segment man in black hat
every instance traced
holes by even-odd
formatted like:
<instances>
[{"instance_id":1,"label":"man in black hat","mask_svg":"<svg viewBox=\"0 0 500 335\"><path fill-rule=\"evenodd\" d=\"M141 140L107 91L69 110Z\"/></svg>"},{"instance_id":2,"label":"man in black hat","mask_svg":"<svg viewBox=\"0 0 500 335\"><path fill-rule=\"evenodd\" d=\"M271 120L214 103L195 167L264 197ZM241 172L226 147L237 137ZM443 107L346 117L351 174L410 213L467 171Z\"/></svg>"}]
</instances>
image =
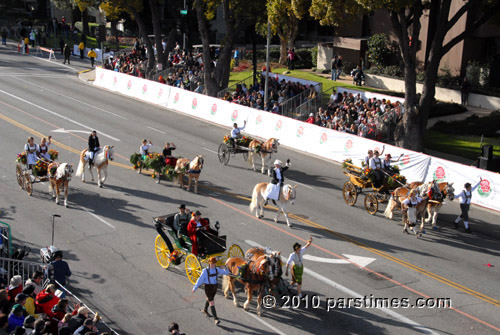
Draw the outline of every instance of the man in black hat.
<instances>
[{"instance_id":1,"label":"man in black hat","mask_svg":"<svg viewBox=\"0 0 500 335\"><path fill-rule=\"evenodd\" d=\"M480 177L480 180L473 188L469 182L464 185L464 190L459 194L455 197L460 198L460 202L461 214L456 219L454 223L456 229L458 229L458 224L463 219L465 228L467 233L471 233L471 229L468 225L468 220L469 218L468 213L470 206L472 194L479 185L482 180Z\"/></svg>"},{"instance_id":2,"label":"man in black hat","mask_svg":"<svg viewBox=\"0 0 500 335\"><path fill-rule=\"evenodd\" d=\"M58 285L66 286L66 278L71 276L71 272L69 266L67 262L62 260L63 256L63 252L59 250L54 253L53 261L51 265L53 269L53 279L58 282L56 283L57 287L61 287ZM61 297L62 298L64 297L64 293Z\"/></svg>"},{"instance_id":3,"label":"man in black hat","mask_svg":"<svg viewBox=\"0 0 500 335\"><path fill-rule=\"evenodd\" d=\"M190 218L189 211L186 211L186 205L182 203L179 207L179 213L175 214L173 226L176 231L179 238L181 238L181 235L186 235L187 237L187 226L190 220Z\"/></svg>"},{"instance_id":4,"label":"man in black hat","mask_svg":"<svg viewBox=\"0 0 500 335\"><path fill-rule=\"evenodd\" d=\"M303 253L312 243L312 238L311 236L303 248L299 243L295 243L293 247L294 252L291 253L289 257L287 262L285 276L288 276L288 270L290 266L293 262L292 271L292 278L291 285L297 284L297 292L299 297L302 297L301 292L302 283L303 265Z\"/></svg>"}]
</instances>

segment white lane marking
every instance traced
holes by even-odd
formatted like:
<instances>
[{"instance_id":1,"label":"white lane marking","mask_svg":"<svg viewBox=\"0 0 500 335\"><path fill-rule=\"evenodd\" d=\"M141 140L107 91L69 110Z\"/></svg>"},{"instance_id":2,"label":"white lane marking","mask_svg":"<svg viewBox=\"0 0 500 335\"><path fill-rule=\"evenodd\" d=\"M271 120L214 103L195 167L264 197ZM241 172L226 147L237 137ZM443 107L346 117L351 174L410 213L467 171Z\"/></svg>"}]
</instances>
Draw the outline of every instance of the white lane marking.
<instances>
[{"instance_id":1,"label":"white lane marking","mask_svg":"<svg viewBox=\"0 0 500 335\"><path fill-rule=\"evenodd\" d=\"M19 73L2 73L1 75L0 73L0 77L30 77L30 78L34 77L38 77L43 78L41 77L56 78L65 78L69 77L66 75L62 75L44 74L39 74Z\"/></svg>"},{"instance_id":2,"label":"white lane marking","mask_svg":"<svg viewBox=\"0 0 500 335\"><path fill-rule=\"evenodd\" d=\"M48 59L42 58L38 56L35 56L35 58L40 60L48 62L52 64L62 66L67 68L73 71L74 72L79 72L76 69L68 65L64 64L61 63L56 60L55 62Z\"/></svg>"},{"instance_id":3,"label":"white lane marking","mask_svg":"<svg viewBox=\"0 0 500 335\"><path fill-rule=\"evenodd\" d=\"M155 131L159 132L163 134L165 134L167 133L162 131L149 126L145 126L148 128Z\"/></svg>"},{"instance_id":4,"label":"white lane marking","mask_svg":"<svg viewBox=\"0 0 500 335\"><path fill-rule=\"evenodd\" d=\"M363 300L364 296L342 285L319 274L304 267L303 271L308 274L340 291L351 296ZM438 335L438 334L414 321L402 315L387 308L381 307L376 308L380 310L390 316L401 321L402 322L412 326L416 331L426 334L433 334ZM257 243L253 241L249 240L244 241L251 246L256 247L265 248ZM287 260L283 257L280 258L286 263Z\"/></svg>"},{"instance_id":5,"label":"white lane marking","mask_svg":"<svg viewBox=\"0 0 500 335\"><path fill-rule=\"evenodd\" d=\"M94 217L98 220L110 227L114 229L116 229L112 224L108 223L108 222L97 215L93 213L89 210L83 207L79 207L83 210L89 214Z\"/></svg>"},{"instance_id":6,"label":"white lane marking","mask_svg":"<svg viewBox=\"0 0 500 335\"><path fill-rule=\"evenodd\" d=\"M75 101L79 103L93 108L104 112L109 114L123 119L127 120L129 119L123 116L106 110L77 99L70 96L65 95L56 91L50 89L44 86L38 85L28 81L19 78L15 78L18 80L32 85L43 89L57 94L71 100Z\"/></svg>"},{"instance_id":7,"label":"white lane marking","mask_svg":"<svg viewBox=\"0 0 500 335\"><path fill-rule=\"evenodd\" d=\"M346 254L342 254L348 259L339 259L319 257L307 254L302 257L306 259L317 262L333 264L351 264L356 265L361 267L365 267L377 259L372 258L361 256L352 255Z\"/></svg>"},{"instance_id":8,"label":"white lane marking","mask_svg":"<svg viewBox=\"0 0 500 335\"><path fill-rule=\"evenodd\" d=\"M18 100L30 105L38 108L49 113L59 117L67 121L71 122L89 130L94 130L95 128L90 127L55 112L40 106L17 96L9 93L2 90L0 90L0 93L2 93ZM111 139L116 141L120 141L120 140L101 131L96 131L100 134Z\"/></svg>"},{"instance_id":9,"label":"white lane marking","mask_svg":"<svg viewBox=\"0 0 500 335\"><path fill-rule=\"evenodd\" d=\"M312 190L314 190L314 188L306 184L300 183L301 182L294 181L290 179L288 179L288 183L294 183L299 184L303 186Z\"/></svg>"},{"instance_id":10,"label":"white lane marking","mask_svg":"<svg viewBox=\"0 0 500 335\"><path fill-rule=\"evenodd\" d=\"M204 147L202 148L204 149L215 154L217 154L219 153L215 151Z\"/></svg>"},{"instance_id":11,"label":"white lane marking","mask_svg":"<svg viewBox=\"0 0 500 335\"><path fill-rule=\"evenodd\" d=\"M71 132L75 133L75 132L79 133L83 133L88 134L88 131L84 130L67 130L63 128L59 128L59 129L52 130L51 132L60 133L71 133Z\"/></svg>"},{"instance_id":12,"label":"white lane marking","mask_svg":"<svg viewBox=\"0 0 500 335\"><path fill-rule=\"evenodd\" d=\"M251 313L247 313L245 314L250 316L272 330L272 331L278 333L276 334L285 335L287 334L283 332L278 329L262 319L262 318L255 315Z\"/></svg>"}]
</instances>

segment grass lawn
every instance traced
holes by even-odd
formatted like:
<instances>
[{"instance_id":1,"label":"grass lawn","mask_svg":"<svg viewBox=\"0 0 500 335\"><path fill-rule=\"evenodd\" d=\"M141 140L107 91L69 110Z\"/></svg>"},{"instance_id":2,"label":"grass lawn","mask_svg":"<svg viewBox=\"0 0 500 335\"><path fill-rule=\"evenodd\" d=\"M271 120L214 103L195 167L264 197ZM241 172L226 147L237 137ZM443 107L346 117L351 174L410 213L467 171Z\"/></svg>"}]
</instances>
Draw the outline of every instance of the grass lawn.
<instances>
[{"instance_id":1,"label":"grass lawn","mask_svg":"<svg viewBox=\"0 0 500 335\"><path fill-rule=\"evenodd\" d=\"M424 140L425 147L431 149L463 157L474 160L481 155L481 150L480 146L481 140L481 136L472 136L449 134L433 130L429 130L425 133ZM500 156L500 138L495 138L483 137L483 145L489 144L494 146L493 156Z\"/></svg>"}]
</instances>

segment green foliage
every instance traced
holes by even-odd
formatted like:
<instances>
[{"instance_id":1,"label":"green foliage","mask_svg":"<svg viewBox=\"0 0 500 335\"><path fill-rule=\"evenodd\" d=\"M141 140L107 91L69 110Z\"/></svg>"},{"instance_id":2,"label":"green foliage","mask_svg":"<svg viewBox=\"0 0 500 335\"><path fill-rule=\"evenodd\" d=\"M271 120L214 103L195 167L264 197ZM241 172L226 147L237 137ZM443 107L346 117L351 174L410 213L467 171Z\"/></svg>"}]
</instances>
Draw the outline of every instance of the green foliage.
<instances>
[{"instance_id":1,"label":"green foliage","mask_svg":"<svg viewBox=\"0 0 500 335\"><path fill-rule=\"evenodd\" d=\"M356 65L354 63L350 62L344 62L343 66L343 70L344 74L345 74L349 75L351 71L355 68L356 68Z\"/></svg>"},{"instance_id":2,"label":"green foliage","mask_svg":"<svg viewBox=\"0 0 500 335\"><path fill-rule=\"evenodd\" d=\"M460 120L451 122L438 122L431 128L433 130L450 134L463 135L472 135L479 136L483 135L487 137L498 138L497 130L500 130L500 112L496 111L485 117L478 117L477 115L473 115L464 120Z\"/></svg>"},{"instance_id":3,"label":"green foliage","mask_svg":"<svg viewBox=\"0 0 500 335\"><path fill-rule=\"evenodd\" d=\"M318 47L316 46L317 47L312 48L311 53L313 66L316 67L317 67L317 61L318 51Z\"/></svg>"},{"instance_id":4,"label":"green foliage","mask_svg":"<svg viewBox=\"0 0 500 335\"><path fill-rule=\"evenodd\" d=\"M297 49L295 50L297 58L295 64L295 68L298 69L309 69L313 67L314 66L313 61L313 50L312 48L306 49Z\"/></svg>"},{"instance_id":5,"label":"green foliage","mask_svg":"<svg viewBox=\"0 0 500 335\"><path fill-rule=\"evenodd\" d=\"M391 50L389 47L389 39L387 35L383 33L379 34L376 34L370 37L367 42L368 46L368 59L371 64L377 66L385 66L389 65L391 54Z\"/></svg>"},{"instance_id":6,"label":"green foliage","mask_svg":"<svg viewBox=\"0 0 500 335\"><path fill-rule=\"evenodd\" d=\"M442 69L441 70L441 75L438 75L438 78L436 84L439 86L452 88L457 89L459 89L461 85L462 80L460 76L454 76L452 75L450 70L446 68Z\"/></svg>"},{"instance_id":7,"label":"green foliage","mask_svg":"<svg viewBox=\"0 0 500 335\"><path fill-rule=\"evenodd\" d=\"M451 103L439 102L435 104L434 104L429 115L429 118L443 116L458 114L462 113L467 112L467 108L462 105L454 103Z\"/></svg>"}]
</instances>

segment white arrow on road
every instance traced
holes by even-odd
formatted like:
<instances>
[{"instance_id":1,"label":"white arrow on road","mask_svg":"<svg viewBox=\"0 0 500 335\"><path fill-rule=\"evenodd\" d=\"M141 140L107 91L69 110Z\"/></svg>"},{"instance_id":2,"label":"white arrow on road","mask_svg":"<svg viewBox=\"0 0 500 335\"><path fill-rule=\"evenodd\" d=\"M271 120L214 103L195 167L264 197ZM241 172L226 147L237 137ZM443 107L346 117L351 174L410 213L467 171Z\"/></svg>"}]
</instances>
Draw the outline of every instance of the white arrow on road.
<instances>
[{"instance_id":1,"label":"white arrow on road","mask_svg":"<svg viewBox=\"0 0 500 335\"><path fill-rule=\"evenodd\" d=\"M348 259L336 259L319 257L305 254L303 258L308 260L326 263L335 264L355 264L361 267L365 267L377 259L373 258L369 258L367 257L344 254L342 255ZM249 240L245 240L246 243L254 247L265 248L256 242Z\"/></svg>"},{"instance_id":2,"label":"white arrow on road","mask_svg":"<svg viewBox=\"0 0 500 335\"><path fill-rule=\"evenodd\" d=\"M58 129L53 130L50 132L61 133L84 133L88 134L90 132L86 130L65 130L64 128L60 128Z\"/></svg>"},{"instance_id":3,"label":"white arrow on road","mask_svg":"<svg viewBox=\"0 0 500 335\"><path fill-rule=\"evenodd\" d=\"M343 256L347 258L345 259L336 259L319 257L307 254L302 257L305 259L313 261L334 264L353 264L353 263L362 267L366 267L367 266L371 263L376 260L375 258L371 258L360 256L351 255L347 254L343 254Z\"/></svg>"}]
</instances>

